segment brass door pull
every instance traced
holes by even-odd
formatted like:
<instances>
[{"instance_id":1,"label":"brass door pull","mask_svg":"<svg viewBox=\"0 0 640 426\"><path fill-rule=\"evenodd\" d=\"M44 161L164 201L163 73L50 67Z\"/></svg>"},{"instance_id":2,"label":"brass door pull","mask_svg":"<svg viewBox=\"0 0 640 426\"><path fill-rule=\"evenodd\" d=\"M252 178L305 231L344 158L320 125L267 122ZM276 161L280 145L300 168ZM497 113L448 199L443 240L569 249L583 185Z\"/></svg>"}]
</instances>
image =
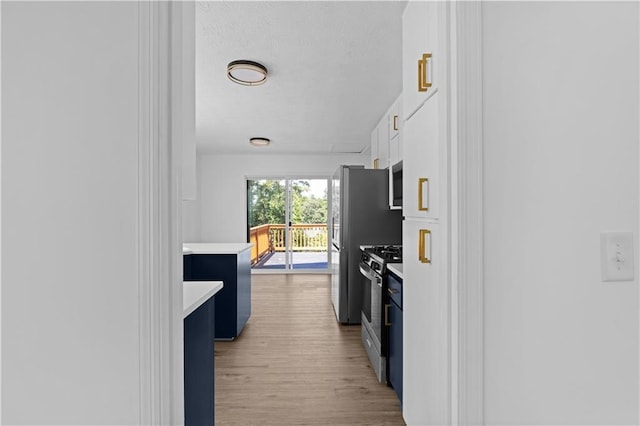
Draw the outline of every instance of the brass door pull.
<instances>
[{"instance_id":1,"label":"brass door pull","mask_svg":"<svg viewBox=\"0 0 640 426\"><path fill-rule=\"evenodd\" d=\"M431 263L430 254L430 249L428 254L426 249L427 241L430 245L431 231L427 229L419 229L419 236L418 240L419 246L418 248L419 260L422 263Z\"/></svg>"},{"instance_id":2,"label":"brass door pull","mask_svg":"<svg viewBox=\"0 0 640 426\"><path fill-rule=\"evenodd\" d=\"M429 178L419 178L418 183L418 211L428 211L429 209L428 205L429 197ZM426 207L424 204L425 198L423 195L424 193L424 187L425 183L427 186L427 194L426 199L427 203Z\"/></svg>"},{"instance_id":3,"label":"brass door pull","mask_svg":"<svg viewBox=\"0 0 640 426\"><path fill-rule=\"evenodd\" d=\"M398 115L394 115L393 118L393 130L396 131L398 130Z\"/></svg>"},{"instance_id":4,"label":"brass door pull","mask_svg":"<svg viewBox=\"0 0 640 426\"><path fill-rule=\"evenodd\" d=\"M427 69L430 64L429 60L433 57L431 53L424 53L421 59L418 60L418 92L425 92L433 85L429 80L430 76L431 75L427 73Z\"/></svg>"}]
</instances>

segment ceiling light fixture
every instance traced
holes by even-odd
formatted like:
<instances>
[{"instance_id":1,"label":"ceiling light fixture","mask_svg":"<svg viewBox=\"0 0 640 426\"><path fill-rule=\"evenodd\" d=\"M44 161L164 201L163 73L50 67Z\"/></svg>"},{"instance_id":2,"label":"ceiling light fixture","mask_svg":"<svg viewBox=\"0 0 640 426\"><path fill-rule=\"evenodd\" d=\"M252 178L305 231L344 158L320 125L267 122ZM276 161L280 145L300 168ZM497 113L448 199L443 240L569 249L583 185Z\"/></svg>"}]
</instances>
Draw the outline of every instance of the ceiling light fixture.
<instances>
[{"instance_id":1,"label":"ceiling light fixture","mask_svg":"<svg viewBox=\"0 0 640 426\"><path fill-rule=\"evenodd\" d=\"M229 63L227 69L227 75L229 79L238 84L250 86L261 85L266 81L268 72L266 67L256 62L247 60L237 60Z\"/></svg>"},{"instance_id":2,"label":"ceiling light fixture","mask_svg":"<svg viewBox=\"0 0 640 426\"><path fill-rule=\"evenodd\" d=\"M250 144L251 144L255 146L266 146L270 144L270 139L261 137L255 137L250 139Z\"/></svg>"}]
</instances>

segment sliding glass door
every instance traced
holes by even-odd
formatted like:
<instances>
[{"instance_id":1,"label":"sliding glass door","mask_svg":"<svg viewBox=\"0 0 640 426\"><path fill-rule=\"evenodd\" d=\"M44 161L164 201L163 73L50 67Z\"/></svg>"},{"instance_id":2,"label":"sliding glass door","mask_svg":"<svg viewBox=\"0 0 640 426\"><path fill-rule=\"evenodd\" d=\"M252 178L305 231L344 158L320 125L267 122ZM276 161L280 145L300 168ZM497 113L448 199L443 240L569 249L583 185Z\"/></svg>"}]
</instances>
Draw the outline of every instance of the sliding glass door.
<instances>
[{"instance_id":1,"label":"sliding glass door","mask_svg":"<svg viewBox=\"0 0 640 426\"><path fill-rule=\"evenodd\" d=\"M268 270L328 270L328 252L327 215L328 199L327 195L328 179L310 179L290 178L278 179L247 179L247 207L248 241L253 243L252 256L253 268Z\"/></svg>"}]
</instances>

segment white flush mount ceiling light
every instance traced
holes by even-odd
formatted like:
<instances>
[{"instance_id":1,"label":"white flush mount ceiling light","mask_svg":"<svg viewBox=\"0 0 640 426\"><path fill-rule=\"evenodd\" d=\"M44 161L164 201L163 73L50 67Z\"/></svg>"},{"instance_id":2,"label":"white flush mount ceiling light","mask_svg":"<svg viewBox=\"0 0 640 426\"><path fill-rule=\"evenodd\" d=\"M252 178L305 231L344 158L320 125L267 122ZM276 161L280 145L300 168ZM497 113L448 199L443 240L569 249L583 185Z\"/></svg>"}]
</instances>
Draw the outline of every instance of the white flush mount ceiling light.
<instances>
[{"instance_id":1,"label":"white flush mount ceiling light","mask_svg":"<svg viewBox=\"0 0 640 426\"><path fill-rule=\"evenodd\" d=\"M266 138L259 137L255 137L250 139L250 144L256 146L266 146L270 144L270 139Z\"/></svg>"},{"instance_id":2,"label":"white flush mount ceiling light","mask_svg":"<svg viewBox=\"0 0 640 426\"><path fill-rule=\"evenodd\" d=\"M227 69L227 74L229 79L238 84L250 86L261 85L266 81L268 72L266 67L256 62L247 60L237 60L229 63Z\"/></svg>"}]
</instances>

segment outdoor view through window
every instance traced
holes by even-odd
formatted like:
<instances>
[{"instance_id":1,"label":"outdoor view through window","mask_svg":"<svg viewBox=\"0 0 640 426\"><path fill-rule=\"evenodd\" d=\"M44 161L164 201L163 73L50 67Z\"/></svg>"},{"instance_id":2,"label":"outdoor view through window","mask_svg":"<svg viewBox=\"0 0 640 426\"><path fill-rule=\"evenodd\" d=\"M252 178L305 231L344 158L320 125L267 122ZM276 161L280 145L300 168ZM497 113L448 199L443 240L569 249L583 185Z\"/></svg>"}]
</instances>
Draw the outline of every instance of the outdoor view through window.
<instances>
[{"instance_id":1,"label":"outdoor view through window","mask_svg":"<svg viewBox=\"0 0 640 426\"><path fill-rule=\"evenodd\" d=\"M327 222L328 200L327 193L328 179L250 179L247 182L247 207L248 241L253 243L252 254L252 267L257 269L328 269L328 241Z\"/></svg>"}]
</instances>

